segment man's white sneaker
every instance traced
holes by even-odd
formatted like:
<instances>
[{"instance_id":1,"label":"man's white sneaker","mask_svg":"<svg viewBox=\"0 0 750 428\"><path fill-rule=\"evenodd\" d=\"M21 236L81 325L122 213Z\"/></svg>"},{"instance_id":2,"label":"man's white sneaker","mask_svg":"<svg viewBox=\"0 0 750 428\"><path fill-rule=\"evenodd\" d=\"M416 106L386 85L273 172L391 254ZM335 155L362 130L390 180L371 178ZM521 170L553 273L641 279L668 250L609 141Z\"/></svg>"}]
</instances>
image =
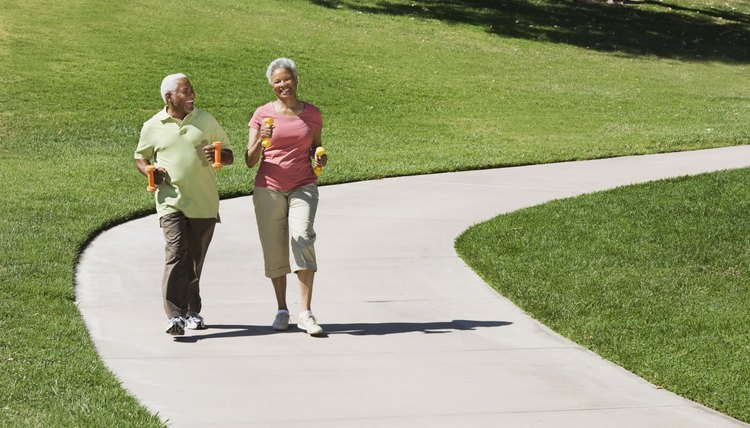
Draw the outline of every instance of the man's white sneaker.
<instances>
[{"instance_id":1,"label":"man's white sneaker","mask_svg":"<svg viewBox=\"0 0 750 428\"><path fill-rule=\"evenodd\" d=\"M177 316L170 319L167 325L166 329L166 333L172 335L184 335L185 322L182 317Z\"/></svg>"},{"instance_id":2,"label":"man's white sneaker","mask_svg":"<svg viewBox=\"0 0 750 428\"><path fill-rule=\"evenodd\" d=\"M193 330L198 330L207 329L203 318L198 314L194 312L189 312L186 317L186 328Z\"/></svg>"},{"instance_id":3,"label":"man's white sneaker","mask_svg":"<svg viewBox=\"0 0 750 428\"><path fill-rule=\"evenodd\" d=\"M298 328L305 331L311 335L318 335L323 334L324 330L317 322L314 316L310 314L305 315L300 315L297 325Z\"/></svg>"},{"instance_id":4,"label":"man's white sneaker","mask_svg":"<svg viewBox=\"0 0 750 428\"><path fill-rule=\"evenodd\" d=\"M272 325L273 330L278 331L284 331L288 329L289 322L290 316L288 312L279 311L276 315Z\"/></svg>"}]
</instances>

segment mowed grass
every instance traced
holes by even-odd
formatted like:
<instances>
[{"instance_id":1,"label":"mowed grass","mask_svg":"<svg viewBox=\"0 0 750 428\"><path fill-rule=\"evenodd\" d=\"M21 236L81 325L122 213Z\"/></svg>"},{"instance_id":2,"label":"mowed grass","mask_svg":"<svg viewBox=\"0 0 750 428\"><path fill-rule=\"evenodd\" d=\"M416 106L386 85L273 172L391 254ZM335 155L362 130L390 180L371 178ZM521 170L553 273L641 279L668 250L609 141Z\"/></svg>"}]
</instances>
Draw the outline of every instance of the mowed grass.
<instances>
[{"instance_id":1,"label":"mowed grass","mask_svg":"<svg viewBox=\"0 0 750 428\"><path fill-rule=\"evenodd\" d=\"M0 194L0 387L0 426L147 426L161 423L128 396L98 358L75 305L74 266L81 250L99 230L154 210L153 203L131 161L141 124L163 106L157 88L165 73L187 72L199 94L197 104L219 118L239 153L247 138L246 124L254 108L272 98L263 73L268 62L279 56L294 57L300 68L300 95L324 110L323 142L332 158L322 182L328 184L390 176L746 144L749 133L750 82L748 76L748 3L680 2L684 9L653 4L626 5L568 2L493 2L476 0L447 2L306 1L302 0L119 2L0 0L0 179L6 190ZM219 173L220 190L224 197L249 193L254 173L238 164Z\"/></svg>"},{"instance_id":2,"label":"mowed grass","mask_svg":"<svg viewBox=\"0 0 750 428\"><path fill-rule=\"evenodd\" d=\"M750 421L750 309L750 234L750 168L646 184L554 202L505 215L469 229L457 239L457 252L493 287L552 329L660 386L745 421Z\"/></svg>"}]
</instances>

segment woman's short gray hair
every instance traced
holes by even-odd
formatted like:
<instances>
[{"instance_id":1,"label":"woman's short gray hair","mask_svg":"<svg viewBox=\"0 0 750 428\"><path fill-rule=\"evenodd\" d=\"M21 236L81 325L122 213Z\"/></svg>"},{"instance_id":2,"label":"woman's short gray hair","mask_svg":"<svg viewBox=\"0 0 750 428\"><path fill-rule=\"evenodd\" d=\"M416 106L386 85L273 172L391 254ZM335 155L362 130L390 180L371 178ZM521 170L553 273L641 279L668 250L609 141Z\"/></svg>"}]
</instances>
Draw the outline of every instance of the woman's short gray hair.
<instances>
[{"instance_id":1,"label":"woman's short gray hair","mask_svg":"<svg viewBox=\"0 0 750 428\"><path fill-rule=\"evenodd\" d=\"M178 73L174 74L170 74L164 78L161 84L161 95L166 105L166 97L167 93L171 93L176 91L178 84L179 80L183 79L187 79L186 75L182 73Z\"/></svg>"},{"instance_id":2,"label":"woman's short gray hair","mask_svg":"<svg viewBox=\"0 0 750 428\"><path fill-rule=\"evenodd\" d=\"M266 75L268 80L269 84L273 85L271 78L272 74L277 70L282 68L288 70L292 74L295 81L297 80L297 70L296 65L292 59L286 58L277 58L270 63L267 69Z\"/></svg>"}]
</instances>

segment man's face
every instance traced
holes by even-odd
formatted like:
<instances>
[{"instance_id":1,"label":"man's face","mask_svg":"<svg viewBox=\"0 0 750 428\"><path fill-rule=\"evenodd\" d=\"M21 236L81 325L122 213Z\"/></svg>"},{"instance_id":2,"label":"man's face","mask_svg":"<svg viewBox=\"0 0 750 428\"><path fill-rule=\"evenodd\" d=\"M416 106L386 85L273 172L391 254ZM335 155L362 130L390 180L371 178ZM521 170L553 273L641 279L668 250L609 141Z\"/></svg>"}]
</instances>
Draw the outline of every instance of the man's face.
<instances>
[{"instance_id":1,"label":"man's face","mask_svg":"<svg viewBox=\"0 0 750 428\"><path fill-rule=\"evenodd\" d=\"M179 116L183 117L194 110L195 93L189 80L185 78L178 80L178 84L176 90L172 93L167 95L167 99L173 113Z\"/></svg>"}]
</instances>

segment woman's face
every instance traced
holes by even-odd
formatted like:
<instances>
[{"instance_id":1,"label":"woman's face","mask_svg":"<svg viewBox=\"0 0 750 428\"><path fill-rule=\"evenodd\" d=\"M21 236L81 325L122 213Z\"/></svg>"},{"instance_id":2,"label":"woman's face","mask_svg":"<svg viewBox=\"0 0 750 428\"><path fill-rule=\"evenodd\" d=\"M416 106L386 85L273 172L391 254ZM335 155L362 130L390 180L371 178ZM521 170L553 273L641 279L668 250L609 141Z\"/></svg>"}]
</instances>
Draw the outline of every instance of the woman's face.
<instances>
[{"instance_id":1,"label":"woman's face","mask_svg":"<svg viewBox=\"0 0 750 428\"><path fill-rule=\"evenodd\" d=\"M292 73L288 70L284 68L279 68L272 73L271 80L275 95L281 100L290 99L296 99L296 89L297 83Z\"/></svg>"}]
</instances>

